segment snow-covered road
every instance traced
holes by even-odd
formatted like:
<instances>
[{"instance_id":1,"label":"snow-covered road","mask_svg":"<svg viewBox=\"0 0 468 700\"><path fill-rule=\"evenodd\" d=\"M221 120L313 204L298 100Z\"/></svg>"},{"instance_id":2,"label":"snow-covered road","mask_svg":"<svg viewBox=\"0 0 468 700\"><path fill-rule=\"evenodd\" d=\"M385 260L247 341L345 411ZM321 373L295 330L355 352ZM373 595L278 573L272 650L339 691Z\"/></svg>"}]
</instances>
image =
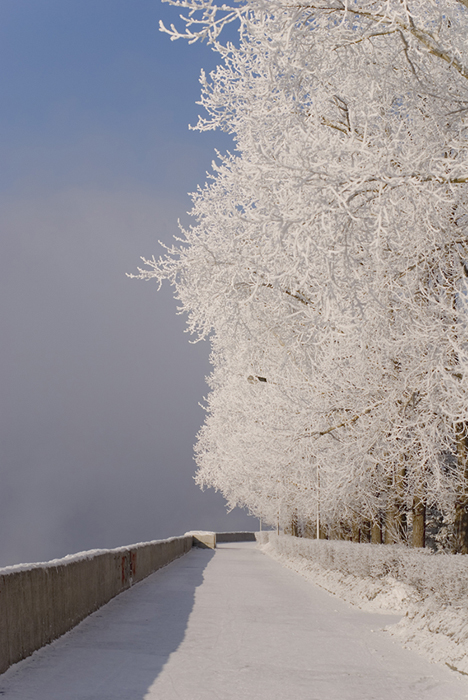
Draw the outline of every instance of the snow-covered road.
<instances>
[{"instance_id":1,"label":"snow-covered road","mask_svg":"<svg viewBox=\"0 0 468 700\"><path fill-rule=\"evenodd\" d=\"M116 598L66 635L0 676L0 696L14 700L374 700L459 700L468 698L468 679L446 668L433 665L409 650L405 650L380 628L397 620L394 616L365 613L349 606L258 551L253 543L220 545L216 551L196 549Z\"/></svg>"}]
</instances>

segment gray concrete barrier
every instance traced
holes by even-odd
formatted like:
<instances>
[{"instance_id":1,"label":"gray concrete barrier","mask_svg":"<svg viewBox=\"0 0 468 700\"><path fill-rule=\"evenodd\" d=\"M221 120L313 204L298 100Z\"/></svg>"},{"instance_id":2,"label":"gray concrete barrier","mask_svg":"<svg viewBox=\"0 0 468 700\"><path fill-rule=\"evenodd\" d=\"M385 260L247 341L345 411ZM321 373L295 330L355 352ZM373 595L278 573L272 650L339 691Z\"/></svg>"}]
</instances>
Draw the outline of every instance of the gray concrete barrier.
<instances>
[{"instance_id":1,"label":"gray concrete barrier","mask_svg":"<svg viewBox=\"0 0 468 700\"><path fill-rule=\"evenodd\" d=\"M0 569L0 673L4 672L7 668L68 631L90 614L135 583L189 551L192 546L192 536L188 535L111 550L98 550L74 555L42 564L22 565Z\"/></svg>"},{"instance_id":2,"label":"gray concrete barrier","mask_svg":"<svg viewBox=\"0 0 468 700\"><path fill-rule=\"evenodd\" d=\"M216 549L216 533L212 531L191 531L184 534L187 535L191 535L193 538L193 547Z\"/></svg>"},{"instance_id":3,"label":"gray concrete barrier","mask_svg":"<svg viewBox=\"0 0 468 700\"><path fill-rule=\"evenodd\" d=\"M216 533L216 543L242 542L251 541L255 541L255 532L241 531L243 532L228 532Z\"/></svg>"}]
</instances>

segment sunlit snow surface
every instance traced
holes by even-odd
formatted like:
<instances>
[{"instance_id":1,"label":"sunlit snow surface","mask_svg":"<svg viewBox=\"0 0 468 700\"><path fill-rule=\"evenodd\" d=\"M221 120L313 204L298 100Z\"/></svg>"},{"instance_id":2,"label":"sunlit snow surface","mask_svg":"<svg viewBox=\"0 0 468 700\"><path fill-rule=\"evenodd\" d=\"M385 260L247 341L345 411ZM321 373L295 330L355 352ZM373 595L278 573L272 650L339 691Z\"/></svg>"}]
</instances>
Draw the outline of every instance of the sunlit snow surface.
<instances>
[{"instance_id":1,"label":"sunlit snow surface","mask_svg":"<svg viewBox=\"0 0 468 700\"><path fill-rule=\"evenodd\" d=\"M353 608L264 555L253 543L220 545L217 550L194 550L116 598L61 639L11 669L0 678L0 696L20 700L182 700L290 700L427 700L460 700L468 697L468 679L443 667L432 664L410 651L404 649L380 628L398 620L397 616L369 613Z\"/></svg>"}]
</instances>

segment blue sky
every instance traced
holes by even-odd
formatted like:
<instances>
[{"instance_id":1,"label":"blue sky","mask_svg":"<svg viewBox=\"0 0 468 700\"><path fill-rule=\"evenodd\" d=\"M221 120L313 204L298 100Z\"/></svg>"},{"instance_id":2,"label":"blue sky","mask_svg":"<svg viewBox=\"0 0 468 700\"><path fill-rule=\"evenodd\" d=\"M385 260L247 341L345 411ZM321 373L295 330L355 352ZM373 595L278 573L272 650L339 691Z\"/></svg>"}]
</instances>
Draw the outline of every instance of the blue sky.
<instances>
[{"instance_id":1,"label":"blue sky","mask_svg":"<svg viewBox=\"0 0 468 700\"><path fill-rule=\"evenodd\" d=\"M209 164L212 146L228 144L222 135L203 134L196 137L188 132L187 125L197 121L200 68L212 69L217 57L208 47L172 41L158 30L159 20L177 21L178 10L155 0L1 0L0 8L0 93L3 97L0 117L2 166L1 190L34 185L37 178L51 186L78 185L109 187L132 183L170 192L181 188L190 189L196 185Z\"/></svg>"},{"instance_id":2,"label":"blue sky","mask_svg":"<svg viewBox=\"0 0 468 700\"><path fill-rule=\"evenodd\" d=\"M190 208L187 193L203 183L217 147L221 152L231 146L225 134L189 132L188 125L197 121L200 69L212 70L217 58L207 46L172 42L158 31L159 20L177 21L177 10L154 0L0 0L0 226L3 254L0 259L0 351L0 451L0 565L50 558L86 548L114 546L176 534L192 528L235 529L256 527L256 522L239 511L226 515L221 495L200 492L193 482L192 445L204 415L198 404L207 390L204 379L209 370L207 344L190 345L170 290L126 278L125 273L135 271L141 255L159 254L158 239L169 242L177 232L177 219Z\"/></svg>"}]
</instances>

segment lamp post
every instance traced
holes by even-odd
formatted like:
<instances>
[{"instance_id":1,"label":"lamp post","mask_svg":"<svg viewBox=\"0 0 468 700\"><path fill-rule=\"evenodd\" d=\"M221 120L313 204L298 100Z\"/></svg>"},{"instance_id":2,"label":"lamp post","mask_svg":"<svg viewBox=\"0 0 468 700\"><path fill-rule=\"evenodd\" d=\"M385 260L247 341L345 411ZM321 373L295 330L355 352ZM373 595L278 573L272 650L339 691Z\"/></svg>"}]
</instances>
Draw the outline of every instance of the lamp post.
<instances>
[{"instance_id":1,"label":"lamp post","mask_svg":"<svg viewBox=\"0 0 468 700\"><path fill-rule=\"evenodd\" d=\"M316 539L319 540L320 538L320 475L319 466L317 463L317 501L316 524Z\"/></svg>"}]
</instances>

